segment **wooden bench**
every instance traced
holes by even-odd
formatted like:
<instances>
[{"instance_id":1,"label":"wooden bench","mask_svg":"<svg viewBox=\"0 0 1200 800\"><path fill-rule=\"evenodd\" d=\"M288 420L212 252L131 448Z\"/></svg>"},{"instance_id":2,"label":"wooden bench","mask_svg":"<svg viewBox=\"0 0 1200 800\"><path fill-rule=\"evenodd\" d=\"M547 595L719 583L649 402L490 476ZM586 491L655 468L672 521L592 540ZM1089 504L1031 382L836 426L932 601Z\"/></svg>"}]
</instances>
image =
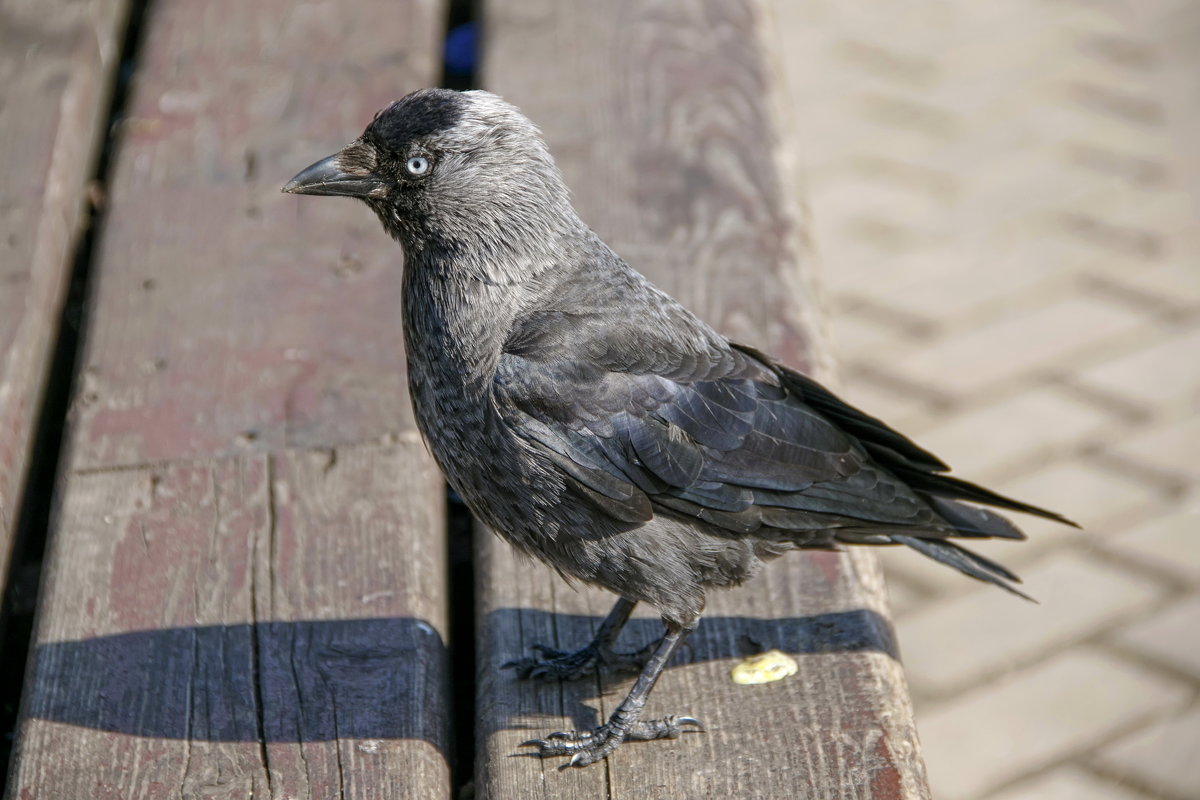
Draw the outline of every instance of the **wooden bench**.
<instances>
[{"instance_id":1,"label":"wooden bench","mask_svg":"<svg viewBox=\"0 0 1200 800\"><path fill-rule=\"evenodd\" d=\"M0 50L0 76L4 82L0 112L0 281L0 589L14 553L22 495L31 466L33 442L77 245L87 221L87 191L103 126L122 20L121 3L111 0L95 0L89 4L50 2L23 10L4 8L5 44Z\"/></svg>"},{"instance_id":2,"label":"wooden bench","mask_svg":"<svg viewBox=\"0 0 1200 800\"><path fill-rule=\"evenodd\" d=\"M164 0L151 4L111 173L108 209L93 268L86 331L46 568L10 794L44 798L442 796L449 794L443 486L414 429L406 395L399 314L400 266L393 243L352 203L300 204L279 195L280 184L313 154L338 147L394 95L438 81L443 10L435 3L319 3Z\"/></svg>"},{"instance_id":3,"label":"wooden bench","mask_svg":"<svg viewBox=\"0 0 1200 800\"><path fill-rule=\"evenodd\" d=\"M559 761L519 757L521 741L551 730L596 724L628 688L626 680L535 685L498 668L538 641L571 648L586 642L612 602L603 592L573 590L546 568L525 562L486 532L475 533L475 685L452 684L449 649L469 659L473 642L451 640L446 608L465 587L448 582L444 488L414 429L406 395L399 312L401 258L358 203L281 198L277 189L295 170L354 137L377 108L415 87L436 84L446 7L432 0L332 2L154 0L142 24L143 39L110 174L107 211L92 266L84 336L8 796L13 797L449 797L455 735L452 707L474 699L476 797L799 797L924 798L928 794L878 568L871 553L791 555L744 589L713 596L702 626L656 688L649 711L695 713L708 732L619 750L605 765L559 772ZM790 187L768 24L758 3L486 0L483 86L509 97L543 127L585 219L632 263L727 333L810 369L822 364L809 256ZM773 647L799 655L799 674L764 686L734 686L728 672L744 655ZM126 2L92 0L90 11L117 31ZM631 644L654 635L651 609L625 635ZM95 109L75 135L92 142L100 115ZM31 356L44 375L48 346ZM66 270L69 246L53 262Z\"/></svg>"}]
</instances>

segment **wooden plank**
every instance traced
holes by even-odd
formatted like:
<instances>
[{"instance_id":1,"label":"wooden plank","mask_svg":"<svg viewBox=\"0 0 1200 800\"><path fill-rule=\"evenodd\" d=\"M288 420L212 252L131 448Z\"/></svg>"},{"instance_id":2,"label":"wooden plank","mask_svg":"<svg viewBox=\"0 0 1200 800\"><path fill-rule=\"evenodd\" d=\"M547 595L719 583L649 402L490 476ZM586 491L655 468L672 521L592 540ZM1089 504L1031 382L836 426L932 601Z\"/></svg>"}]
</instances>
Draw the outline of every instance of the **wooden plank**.
<instances>
[{"instance_id":1,"label":"wooden plank","mask_svg":"<svg viewBox=\"0 0 1200 800\"><path fill-rule=\"evenodd\" d=\"M517 559L504 544L487 535L479 544L480 666L477 792L483 798L785 797L928 798L903 674L895 652L880 573L870 552L793 554L769 566L757 580L733 592L713 594L700 628L650 697L649 715L694 714L708 729L676 741L625 745L603 766L560 772L561 759L513 758L523 740L555 730L593 726L604 719L630 688L631 680L542 685L522 682L499 665L526 654L535 641L571 650L587 642L614 599L604 592L571 590L546 568ZM809 259L795 209L784 187L786 148L780 137L774 69L770 62L761 3L687 0L601 4L504 0L488 5L485 85L521 106L544 130L584 218L624 257L725 332L808 369L822 364ZM742 655L773 647L800 655L800 674L780 682L751 687L733 685L728 672ZM623 639L634 650L661 631L648 608Z\"/></svg>"},{"instance_id":2,"label":"wooden plank","mask_svg":"<svg viewBox=\"0 0 1200 800\"><path fill-rule=\"evenodd\" d=\"M0 4L0 79L5 87L0 102L0 232L0 412L0 592L8 572L17 513L27 477L35 427L47 379L60 314L72 268L77 241L85 221L85 199L115 71L119 38L127 10L127 0L92 0L84 3L55 0L40 2L27 1Z\"/></svg>"},{"instance_id":3,"label":"wooden plank","mask_svg":"<svg viewBox=\"0 0 1200 800\"><path fill-rule=\"evenodd\" d=\"M293 451L71 475L63 502L53 546L11 796L147 798L168 797L424 797L448 795L444 621L436 606L443 593L444 547L402 549L408 536L435 540L444 522L433 504L412 502L412 495L437 496L441 485L419 457L420 445L411 441L339 448L335 464L321 451Z\"/></svg>"},{"instance_id":4,"label":"wooden plank","mask_svg":"<svg viewBox=\"0 0 1200 800\"><path fill-rule=\"evenodd\" d=\"M280 197L280 185L298 169L344 145L390 100L435 79L440 13L434 0L371 1L348 11L333 3L284 0L249 5L232 0L198 5L171 0L154 4L114 177L113 212L105 227L95 290L96 324L89 331L72 441L74 469L274 450L287 446L322 447L413 429L406 387L399 308L401 261L398 249L358 203Z\"/></svg>"},{"instance_id":5,"label":"wooden plank","mask_svg":"<svg viewBox=\"0 0 1200 800\"><path fill-rule=\"evenodd\" d=\"M362 3L159 0L152 5L112 178L109 213L96 263L65 475L59 490L10 792L12 797L435 797L449 795L444 488L412 426L404 384L398 251L357 203L303 202L278 192L294 172L343 144L385 103L436 78L444 8L432 0L371 0Z\"/></svg>"}]
</instances>

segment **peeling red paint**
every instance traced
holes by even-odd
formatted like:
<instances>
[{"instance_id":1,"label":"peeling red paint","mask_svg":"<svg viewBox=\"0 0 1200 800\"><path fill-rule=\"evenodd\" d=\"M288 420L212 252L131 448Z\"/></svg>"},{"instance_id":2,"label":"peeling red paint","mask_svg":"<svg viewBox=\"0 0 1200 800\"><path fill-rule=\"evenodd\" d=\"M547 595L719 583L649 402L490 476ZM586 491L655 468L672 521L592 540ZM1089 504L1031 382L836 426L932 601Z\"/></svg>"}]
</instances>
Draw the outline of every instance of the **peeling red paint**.
<instances>
[{"instance_id":1,"label":"peeling red paint","mask_svg":"<svg viewBox=\"0 0 1200 800\"><path fill-rule=\"evenodd\" d=\"M876 744L874 753L882 767L872 770L870 774L871 800L902 800L902 779L887 743L886 734L880 736Z\"/></svg>"}]
</instances>

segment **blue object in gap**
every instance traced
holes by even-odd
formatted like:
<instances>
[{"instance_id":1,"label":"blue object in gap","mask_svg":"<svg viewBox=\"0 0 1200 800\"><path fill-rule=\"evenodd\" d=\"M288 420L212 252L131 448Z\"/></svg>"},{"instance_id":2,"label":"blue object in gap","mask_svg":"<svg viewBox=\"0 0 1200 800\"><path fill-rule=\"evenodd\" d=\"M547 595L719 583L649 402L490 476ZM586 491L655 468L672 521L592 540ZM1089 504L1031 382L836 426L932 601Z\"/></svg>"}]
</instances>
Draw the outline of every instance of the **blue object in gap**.
<instances>
[{"instance_id":1,"label":"blue object in gap","mask_svg":"<svg viewBox=\"0 0 1200 800\"><path fill-rule=\"evenodd\" d=\"M468 74L475 70L477 61L478 27L477 22L468 22L459 25L450 30L446 37L444 49L444 61L447 71L458 74Z\"/></svg>"}]
</instances>

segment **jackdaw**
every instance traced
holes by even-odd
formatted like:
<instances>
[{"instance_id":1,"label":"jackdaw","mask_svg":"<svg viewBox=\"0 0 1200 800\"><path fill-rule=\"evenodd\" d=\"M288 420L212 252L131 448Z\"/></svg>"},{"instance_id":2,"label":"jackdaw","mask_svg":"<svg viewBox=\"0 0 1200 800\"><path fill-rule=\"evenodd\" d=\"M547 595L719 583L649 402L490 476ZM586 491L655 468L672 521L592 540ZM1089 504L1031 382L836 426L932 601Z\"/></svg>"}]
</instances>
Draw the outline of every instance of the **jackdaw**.
<instances>
[{"instance_id":1,"label":"jackdaw","mask_svg":"<svg viewBox=\"0 0 1200 800\"><path fill-rule=\"evenodd\" d=\"M349 196L364 199L405 252L402 305L410 390L418 426L448 481L476 516L516 547L570 577L606 588L620 597L591 644L572 654L543 647L512 665L523 677L573 679L606 665L642 668L631 691L606 722L593 730L560 732L529 742L543 756L570 755L569 765L585 766L605 757L624 741L671 738L698 722L690 717L640 718L648 694L677 647L698 623L709 588L735 586L753 576L765 562L795 548L901 544L974 577L1012 590L1017 577L1002 566L957 545L953 538L1025 538L1011 522L970 502L1069 521L1055 514L947 475L947 465L884 423L850 406L813 380L752 348L726 339L624 262L580 220L540 132L519 110L490 92L425 89L408 95L380 112L355 142L301 172L283 188L288 193ZM635 605L644 600L660 612L666 634L639 654L616 654L612 645Z\"/></svg>"}]
</instances>

